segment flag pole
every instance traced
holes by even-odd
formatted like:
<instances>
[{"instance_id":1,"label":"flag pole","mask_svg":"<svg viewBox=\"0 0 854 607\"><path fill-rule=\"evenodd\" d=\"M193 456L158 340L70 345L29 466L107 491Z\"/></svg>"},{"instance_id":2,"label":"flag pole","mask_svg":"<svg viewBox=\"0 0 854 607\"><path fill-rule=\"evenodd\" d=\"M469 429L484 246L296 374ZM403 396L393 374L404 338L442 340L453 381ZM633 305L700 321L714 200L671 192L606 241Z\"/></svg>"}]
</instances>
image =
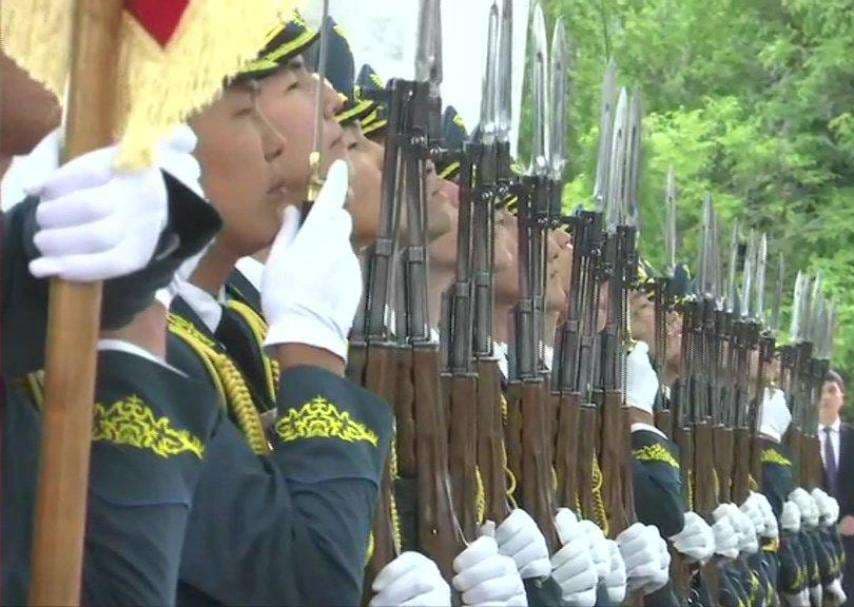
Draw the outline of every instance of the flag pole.
<instances>
[{"instance_id":1,"label":"flag pole","mask_svg":"<svg viewBox=\"0 0 854 607\"><path fill-rule=\"evenodd\" d=\"M80 603L81 581L96 368L96 348L100 325L101 283L75 283L54 279L50 286L45 365L45 397L42 415L42 434L32 553L32 573L29 590L30 605L76 605ZM123 0L76 0L73 9L71 62L65 144L66 160L112 143L120 28Z\"/></svg>"}]
</instances>

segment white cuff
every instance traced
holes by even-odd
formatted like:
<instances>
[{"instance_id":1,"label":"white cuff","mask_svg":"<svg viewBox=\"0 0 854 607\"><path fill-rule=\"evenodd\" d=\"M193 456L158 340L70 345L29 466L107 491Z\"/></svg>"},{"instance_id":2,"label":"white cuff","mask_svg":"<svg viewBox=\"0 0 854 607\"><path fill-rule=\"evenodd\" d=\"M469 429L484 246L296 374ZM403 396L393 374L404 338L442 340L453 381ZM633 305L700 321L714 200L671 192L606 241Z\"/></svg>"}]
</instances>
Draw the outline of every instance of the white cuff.
<instances>
[{"instance_id":1,"label":"white cuff","mask_svg":"<svg viewBox=\"0 0 854 607\"><path fill-rule=\"evenodd\" d=\"M649 424L639 422L637 423L632 423L630 427L630 432L632 433L638 431L649 431L654 433L666 439L668 437L661 430L654 426Z\"/></svg>"}]
</instances>

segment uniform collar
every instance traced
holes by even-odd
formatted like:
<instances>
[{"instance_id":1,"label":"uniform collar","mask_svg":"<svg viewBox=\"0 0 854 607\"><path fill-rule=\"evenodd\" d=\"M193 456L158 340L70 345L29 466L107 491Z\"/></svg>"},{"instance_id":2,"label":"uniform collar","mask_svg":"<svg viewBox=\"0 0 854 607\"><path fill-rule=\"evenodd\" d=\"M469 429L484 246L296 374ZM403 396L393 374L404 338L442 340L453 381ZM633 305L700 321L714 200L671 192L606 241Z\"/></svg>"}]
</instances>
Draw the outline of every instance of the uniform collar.
<instances>
[{"instance_id":1,"label":"uniform collar","mask_svg":"<svg viewBox=\"0 0 854 607\"><path fill-rule=\"evenodd\" d=\"M222 308L219 301L207 292L188 282L182 282L179 290L179 294L184 301L198 316L205 326L211 333L215 333L220 323L222 316Z\"/></svg>"}]
</instances>

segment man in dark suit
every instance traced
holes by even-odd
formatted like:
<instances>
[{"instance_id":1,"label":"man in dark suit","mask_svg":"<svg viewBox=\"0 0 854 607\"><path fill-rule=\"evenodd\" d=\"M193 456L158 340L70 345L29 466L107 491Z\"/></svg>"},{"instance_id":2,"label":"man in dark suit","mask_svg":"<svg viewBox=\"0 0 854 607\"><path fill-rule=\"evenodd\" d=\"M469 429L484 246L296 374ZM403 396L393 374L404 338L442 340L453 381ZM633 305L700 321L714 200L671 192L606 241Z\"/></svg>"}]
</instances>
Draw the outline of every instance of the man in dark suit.
<instances>
[{"instance_id":1,"label":"man in dark suit","mask_svg":"<svg viewBox=\"0 0 854 607\"><path fill-rule=\"evenodd\" d=\"M843 581L845 592L850 597L854 591L854 472L852 458L854 447L854 426L841 422L840 412L845 402L845 382L838 373L832 370L825 375L820 404L818 433L821 444L821 450L826 488L830 494L838 500L840 508L840 519L839 528L845 549L847 559ZM847 604L854 605L854 601L850 600Z\"/></svg>"}]
</instances>

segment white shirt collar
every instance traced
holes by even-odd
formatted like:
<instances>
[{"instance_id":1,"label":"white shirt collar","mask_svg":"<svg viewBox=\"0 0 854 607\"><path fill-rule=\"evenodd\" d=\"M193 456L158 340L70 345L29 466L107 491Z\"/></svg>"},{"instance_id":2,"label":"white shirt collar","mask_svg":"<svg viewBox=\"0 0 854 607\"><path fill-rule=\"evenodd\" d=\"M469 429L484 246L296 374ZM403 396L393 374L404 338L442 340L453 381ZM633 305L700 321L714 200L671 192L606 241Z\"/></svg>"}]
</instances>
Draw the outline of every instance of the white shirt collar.
<instances>
[{"instance_id":1,"label":"white shirt collar","mask_svg":"<svg viewBox=\"0 0 854 607\"><path fill-rule=\"evenodd\" d=\"M183 372L173 367L147 350L133 343L117 339L100 339L97 344L97 350L102 351L118 351L137 356L150 361L178 374L184 377L188 377Z\"/></svg>"},{"instance_id":2,"label":"white shirt collar","mask_svg":"<svg viewBox=\"0 0 854 607\"><path fill-rule=\"evenodd\" d=\"M179 289L179 294L190 307L200 318L211 333L215 332L222 318L222 309L220 303L211 295L206 291L188 282L181 281Z\"/></svg>"},{"instance_id":3,"label":"white shirt collar","mask_svg":"<svg viewBox=\"0 0 854 607\"><path fill-rule=\"evenodd\" d=\"M257 289L260 294L261 288L264 268L264 264L253 257L247 256L238 260L236 264L236 269Z\"/></svg>"}]
</instances>

